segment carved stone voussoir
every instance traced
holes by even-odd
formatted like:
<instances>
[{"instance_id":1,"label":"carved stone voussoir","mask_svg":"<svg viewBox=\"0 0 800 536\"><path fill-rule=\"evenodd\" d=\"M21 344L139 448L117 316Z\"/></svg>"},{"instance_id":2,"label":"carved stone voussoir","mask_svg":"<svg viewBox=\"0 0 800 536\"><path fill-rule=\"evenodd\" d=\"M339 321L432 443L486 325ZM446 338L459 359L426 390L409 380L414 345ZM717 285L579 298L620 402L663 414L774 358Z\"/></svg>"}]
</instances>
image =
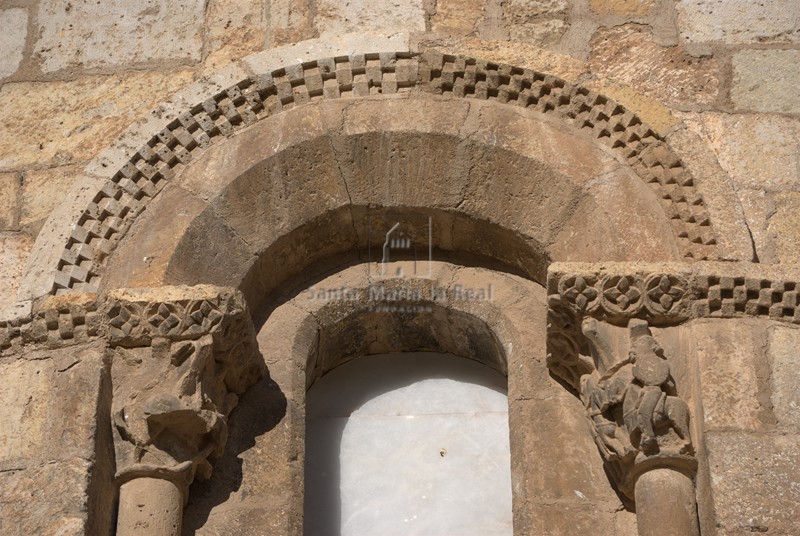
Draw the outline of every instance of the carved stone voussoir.
<instances>
[{"instance_id":1,"label":"carved stone voussoir","mask_svg":"<svg viewBox=\"0 0 800 536\"><path fill-rule=\"evenodd\" d=\"M114 291L110 294L106 309L110 343L115 349L112 370L114 389L112 409L114 428L118 479L121 483L139 477L165 478L174 482L185 492L195 475L206 479L211 473L210 460L222 453L227 439L227 417L239 401L237 397L264 375L265 367L257 349L254 330L243 296L236 290L207 286Z\"/></svg>"}]
</instances>

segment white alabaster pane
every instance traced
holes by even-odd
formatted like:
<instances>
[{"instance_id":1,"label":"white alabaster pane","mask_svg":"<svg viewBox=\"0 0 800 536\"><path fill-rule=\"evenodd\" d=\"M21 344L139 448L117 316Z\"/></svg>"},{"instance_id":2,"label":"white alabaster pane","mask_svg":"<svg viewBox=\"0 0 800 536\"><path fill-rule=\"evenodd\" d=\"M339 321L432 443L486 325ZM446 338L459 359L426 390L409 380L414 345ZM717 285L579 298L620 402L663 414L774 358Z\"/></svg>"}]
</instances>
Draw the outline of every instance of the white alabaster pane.
<instances>
[{"instance_id":1,"label":"white alabaster pane","mask_svg":"<svg viewBox=\"0 0 800 536\"><path fill-rule=\"evenodd\" d=\"M318 381L308 394L307 409L305 536L340 534L344 536L439 535L511 535L511 486L507 403L504 378L485 366L459 357L422 353L364 357L339 367Z\"/></svg>"}]
</instances>

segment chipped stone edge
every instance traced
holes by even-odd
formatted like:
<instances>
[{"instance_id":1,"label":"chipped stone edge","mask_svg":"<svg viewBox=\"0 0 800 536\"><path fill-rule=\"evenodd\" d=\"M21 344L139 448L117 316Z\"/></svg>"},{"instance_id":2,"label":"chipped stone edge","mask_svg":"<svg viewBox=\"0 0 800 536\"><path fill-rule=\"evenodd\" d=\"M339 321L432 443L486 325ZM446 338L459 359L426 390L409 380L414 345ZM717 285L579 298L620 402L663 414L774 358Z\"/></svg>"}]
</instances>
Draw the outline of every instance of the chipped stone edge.
<instances>
[{"instance_id":1,"label":"chipped stone edge","mask_svg":"<svg viewBox=\"0 0 800 536\"><path fill-rule=\"evenodd\" d=\"M76 179L63 201L48 217L33 246L17 294L17 303L24 303L48 295L52 289L55 272L72 228L64 222L78 222L80 216L112 175L110 172L107 179L85 175Z\"/></svg>"}]
</instances>

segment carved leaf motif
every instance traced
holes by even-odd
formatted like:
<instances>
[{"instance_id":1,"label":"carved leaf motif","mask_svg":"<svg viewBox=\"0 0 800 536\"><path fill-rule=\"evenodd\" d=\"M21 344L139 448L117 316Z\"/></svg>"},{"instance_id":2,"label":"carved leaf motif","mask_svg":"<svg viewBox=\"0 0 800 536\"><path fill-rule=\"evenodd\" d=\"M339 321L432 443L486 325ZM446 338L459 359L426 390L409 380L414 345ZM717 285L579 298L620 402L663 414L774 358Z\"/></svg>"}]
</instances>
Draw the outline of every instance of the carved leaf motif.
<instances>
[{"instance_id":1,"label":"carved leaf motif","mask_svg":"<svg viewBox=\"0 0 800 536\"><path fill-rule=\"evenodd\" d=\"M223 314L212 304L207 300L202 300L188 304L187 313L184 323L183 333L187 334L202 333L211 333L223 318Z\"/></svg>"},{"instance_id":2,"label":"carved leaf motif","mask_svg":"<svg viewBox=\"0 0 800 536\"><path fill-rule=\"evenodd\" d=\"M111 335L116 338L128 336L141 325L141 319L138 311L131 310L128 305L118 304L111 308L109 315L110 319L109 324L111 327Z\"/></svg>"},{"instance_id":3,"label":"carved leaf motif","mask_svg":"<svg viewBox=\"0 0 800 536\"><path fill-rule=\"evenodd\" d=\"M178 333L178 329L181 324L182 311L178 308L177 304L155 303L148 307L146 314L148 323L152 326L154 333L161 335L170 335Z\"/></svg>"},{"instance_id":4,"label":"carved leaf motif","mask_svg":"<svg viewBox=\"0 0 800 536\"><path fill-rule=\"evenodd\" d=\"M588 349L585 345L584 339L580 331L580 323L575 313L556 295L549 297L548 320L547 365L551 372L578 390L581 377L585 374L592 372L593 367L587 357Z\"/></svg>"},{"instance_id":5,"label":"carved leaf motif","mask_svg":"<svg viewBox=\"0 0 800 536\"><path fill-rule=\"evenodd\" d=\"M211 471L210 461L223 450L227 435L227 417L235 406L239 395L262 377L266 370L258 352L254 329L242 295L235 291L206 287L198 290L188 289L174 301L148 299L149 289L119 292L123 297L107 311L114 345L123 345L125 358L114 380L118 385L112 405L114 420L117 475L120 481L141 476L159 475L187 487L195 476L208 476ZM174 296L179 293L174 289L157 291L161 295ZM123 301L132 296L137 302Z\"/></svg>"}]
</instances>

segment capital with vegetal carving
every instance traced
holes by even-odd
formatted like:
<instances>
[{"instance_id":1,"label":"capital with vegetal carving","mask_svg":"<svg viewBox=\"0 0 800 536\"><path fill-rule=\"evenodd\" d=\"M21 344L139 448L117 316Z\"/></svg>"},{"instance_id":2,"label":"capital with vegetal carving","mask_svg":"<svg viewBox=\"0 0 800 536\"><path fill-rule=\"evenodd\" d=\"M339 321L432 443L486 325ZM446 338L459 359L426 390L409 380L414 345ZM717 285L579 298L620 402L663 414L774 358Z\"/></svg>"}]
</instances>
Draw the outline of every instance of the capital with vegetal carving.
<instances>
[{"instance_id":1,"label":"capital with vegetal carving","mask_svg":"<svg viewBox=\"0 0 800 536\"><path fill-rule=\"evenodd\" d=\"M236 290L207 286L198 286L114 291L110 294L106 310L110 343L113 350L112 376L114 388L112 410L118 480L120 484L139 477L161 478L175 482L187 498L188 486L195 477L208 478L211 473L211 462L223 452L227 439L228 417L244 391L265 375L266 369L258 352L253 325L242 294Z\"/></svg>"}]
</instances>

